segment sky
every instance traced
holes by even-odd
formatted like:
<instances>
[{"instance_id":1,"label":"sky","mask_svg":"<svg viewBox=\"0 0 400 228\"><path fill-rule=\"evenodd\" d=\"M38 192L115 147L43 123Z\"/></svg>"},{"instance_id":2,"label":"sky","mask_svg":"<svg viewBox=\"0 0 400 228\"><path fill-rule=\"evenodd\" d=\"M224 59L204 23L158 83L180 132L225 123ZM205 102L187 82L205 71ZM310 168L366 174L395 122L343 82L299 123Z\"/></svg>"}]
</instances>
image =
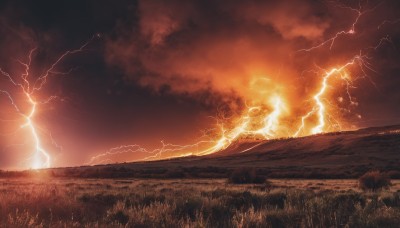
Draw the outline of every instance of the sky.
<instances>
[{"instance_id":1,"label":"sky","mask_svg":"<svg viewBox=\"0 0 400 228\"><path fill-rule=\"evenodd\" d=\"M154 156L153 159L191 154L195 151L207 151L226 133L229 143L242 137L233 135L238 126L251 119L246 129L267 139L308 135L313 133L356 129L366 127L400 124L400 49L400 3L394 0L380 1L288 1L276 1L148 0L110 2L104 0L42 1L5 0L0 3L0 136L0 169L29 169L40 163L39 167L45 167L43 154L38 157L38 147L26 120L33 106L23 91L44 85L30 94L37 104L32 123L40 142L40 146L51 158L50 167L134 161L163 152L165 156ZM344 68L328 78L326 90L321 91L324 76L332 69ZM317 100L324 105L324 126L318 129L320 107ZM29 89L23 79L30 58L28 74ZM44 81L40 79L50 69L49 77ZM300 128L304 116L306 126Z\"/></svg>"}]
</instances>

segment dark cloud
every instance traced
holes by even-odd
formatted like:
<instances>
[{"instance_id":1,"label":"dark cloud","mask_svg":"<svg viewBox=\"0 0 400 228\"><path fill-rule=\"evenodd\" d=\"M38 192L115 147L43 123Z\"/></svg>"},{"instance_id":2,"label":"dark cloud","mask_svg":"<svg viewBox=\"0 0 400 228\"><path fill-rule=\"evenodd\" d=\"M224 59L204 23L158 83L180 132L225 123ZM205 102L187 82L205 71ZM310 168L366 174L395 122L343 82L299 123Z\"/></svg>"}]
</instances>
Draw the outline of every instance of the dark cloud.
<instances>
[{"instance_id":1,"label":"dark cloud","mask_svg":"<svg viewBox=\"0 0 400 228\"><path fill-rule=\"evenodd\" d=\"M320 83L319 75L303 73L316 68L314 66L329 68L350 60L361 52L372 57L376 55L373 49L386 34L377 28L384 20L394 20L396 9L392 9L390 3L376 1L365 2L315 1L228 1L153 1L139 1L137 12L139 22L135 26L121 27L118 33L122 35L108 41L106 55L108 62L125 70L130 79L144 86L159 89L168 86L172 92L180 94L185 93L196 97L199 91L207 91L238 96L244 100L264 99L265 94L259 94L253 87L254 83L259 83L258 78L263 77L268 78L272 82L263 86L272 93L278 92L285 93L289 101L304 106L297 98L309 99L306 95ZM338 31L344 31L337 38L318 48L309 52L297 52L318 45L335 36ZM390 27L390 35L396 37L399 32ZM377 75L370 69L365 69L371 78ZM360 69L356 69L352 74L361 75ZM372 63L373 67L380 68L379 63Z\"/></svg>"}]
</instances>

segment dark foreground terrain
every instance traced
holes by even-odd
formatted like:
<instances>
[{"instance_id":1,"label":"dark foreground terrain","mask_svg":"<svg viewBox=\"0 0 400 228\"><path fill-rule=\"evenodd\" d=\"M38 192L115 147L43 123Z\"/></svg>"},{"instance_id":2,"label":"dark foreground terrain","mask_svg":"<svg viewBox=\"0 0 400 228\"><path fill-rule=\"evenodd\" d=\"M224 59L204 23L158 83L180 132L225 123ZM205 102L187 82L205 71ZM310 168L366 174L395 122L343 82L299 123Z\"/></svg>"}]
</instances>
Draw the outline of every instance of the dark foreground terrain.
<instances>
[{"instance_id":1,"label":"dark foreground terrain","mask_svg":"<svg viewBox=\"0 0 400 228\"><path fill-rule=\"evenodd\" d=\"M0 179L0 227L7 227L400 227L400 181L394 181L391 189L375 193L365 193L357 190L357 180L271 180L271 184L249 184L241 185L227 184L226 179L200 179L196 180L182 179L165 180L121 179L62 179L58 178L46 179Z\"/></svg>"}]
</instances>

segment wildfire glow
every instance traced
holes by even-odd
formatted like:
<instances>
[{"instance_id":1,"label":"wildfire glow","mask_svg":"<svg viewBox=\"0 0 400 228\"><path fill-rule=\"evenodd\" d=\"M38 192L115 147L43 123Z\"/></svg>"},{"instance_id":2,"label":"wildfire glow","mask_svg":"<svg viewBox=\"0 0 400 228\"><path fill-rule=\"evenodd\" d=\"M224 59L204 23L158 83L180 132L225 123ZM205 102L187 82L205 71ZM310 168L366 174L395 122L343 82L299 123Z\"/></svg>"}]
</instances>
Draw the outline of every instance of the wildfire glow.
<instances>
[{"instance_id":1,"label":"wildfire glow","mask_svg":"<svg viewBox=\"0 0 400 228\"><path fill-rule=\"evenodd\" d=\"M271 84L263 90L257 87L256 91L262 99L255 99L262 102L246 107L243 114L226 119L219 120L212 136L203 136L202 139L193 144L183 145L163 144L161 148L149 151L137 145L125 145L114 148L105 153L93 157L88 164L109 163L114 161L104 158L111 156L128 153L137 153L139 152L149 154L142 160L151 160L180 157L194 155L208 155L225 149L234 143L241 140L267 140L281 138L305 136L343 129L341 125L340 120L335 118L335 113L340 112L340 108L330 107L333 97L328 93L330 90L335 91L341 89L341 84L345 85L345 91L351 106L356 103L350 93L350 88L354 79L349 72L350 68L356 66L360 67L362 73L364 67L368 67L367 56L359 54L344 64L326 70L321 68L316 72L320 79L316 86L315 92L308 102L312 104L306 114L298 117L290 112L292 103L286 101L285 96L286 94L278 89L272 89L273 93L268 93L271 89ZM289 123L286 121L281 121L289 118L296 120ZM341 97L338 102L343 102L343 97Z\"/></svg>"},{"instance_id":2,"label":"wildfire glow","mask_svg":"<svg viewBox=\"0 0 400 228\"><path fill-rule=\"evenodd\" d=\"M202 136L195 144L182 145L166 144L162 141L162 147L154 150L147 150L137 145L124 145L113 148L106 152L93 157L87 164L109 163L114 162L111 158L131 153L144 153L144 160L151 160L193 155L208 155L225 149L240 140L267 140L281 138L305 136L327 132L349 129L349 127L343 119L341 113L351 113L351 108L358 105L356 100L351 93L351 89L357 79L367 77L366 70L374 71L368 62L369 56L361 53L370 50L375 50L381 46L383 42L390 42L390 38L386 36L379 41L378 45L361 49L357 55L347 61L342 59L332 67L315 67L318 69L308 69L317 76L315 82L303 97L294 97L288 90L292 81L279 81L279 77L272 78L256 76L264 74L263 70L255 69L250 69L254 74L247 75L251 81L248 85L243 84L246 105L240 112L225 118L217 118L216 127ZM318 49L325 48L329 53L333 48L334 44L339 39L357 35L359 25L363 18L380 6L380 3L368 9L360 1L357 9L335 2L331 3L337 8L354 13L354 17L348 23L347 27L334 33L330 37L313 46L295 51L294 55L307 55ZM395 21L384 21L377 29L386 24L399 23ZM354 113L354 117L361 118L360 114ZM359 71L363 76L357 76ZM294 78L301 75L293 75ZM338 97L333 94L340 94Z\"/></svg>"},{"instance_id":3,"label":"wildfire glow","mask_svg":"<svg viewBox=\"0 0 400 228\"><path fill-rule=\"evenodd\" d=\"M325 71L325 75L323 76L322 81L317 93L313 97L315 104L312 109L305 115L301 119L301 124L297 131L294 133L293 137L297 137L304 129L305 125L305 121L309 118L314 114L316 114L318 118L318 122L311 130L311 134L316 134L323 133L326 125L326 116L330 114L326 110L326 105L323 100L323 96L326 92L329 85L329 79L337 74L341 75L340 79L346 82L347 88L347 93L350 101L352 102L352 98L348 90L349 84L351 81L350 76L344 72L346 68L356 63L357 60L363 63L362 57L357 55L354 59L341 66L337 68L333 68L328 71Z\"/></svg>"},{"instance_id":4,"label":"wildfire glow","mask_svg":"<svg viewBox=\"0 0 400 228\"><path fill-rule=\"evenodd\" d=\"M300 125L294 134L290 134L290 131L284 133L281 128L285 125L280 123L280 119L284 113L288 110L287 105L281 95L273 95L269 101L270 112L264 115L254 115L254 113L265 111L261 106L253 106L248 108L243 116L239 117L239 121L232 128L227 129L220 125L221 137L217 140L215 140L215 145L199 154L200 155L209 154L226 148L239 138L250 137L254 139L265 139L265 140L283 137L297 137L301 135L317 134L326 132L327 116L331 115L328 111L324 99L331 99L327 97L323 98L326 94L328 87L333 87L329 81L334 75L340 75L339 79L345 82L348 87L351 81L350 76L345 72L347 67L351 66L358 62L363 62L362 56L357 56L353 59L340 67L330 69L329 71L326 71L321 80L320 86L312 97L315 104L308 113L301 117L301 121ZM307 124L307 120L314 115L317 119L316 124L311 121ZM259 122L263 122L260 128L253 128L250 126L259 126ZM305 131L306 125L310 125L307 130ZM351 99L350 93L348 98ZM303 132L311 132L309 133L301 133Z\"/></svg>"}]
</instances>

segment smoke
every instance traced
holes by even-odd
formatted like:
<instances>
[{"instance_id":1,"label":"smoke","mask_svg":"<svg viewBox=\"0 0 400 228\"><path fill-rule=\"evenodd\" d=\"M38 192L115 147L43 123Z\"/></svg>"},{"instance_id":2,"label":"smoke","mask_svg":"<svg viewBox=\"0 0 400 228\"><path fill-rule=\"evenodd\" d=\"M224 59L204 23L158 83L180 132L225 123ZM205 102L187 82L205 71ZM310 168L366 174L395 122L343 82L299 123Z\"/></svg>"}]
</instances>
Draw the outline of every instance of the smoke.
<instances>
[{"instance_id":1,"label":"smoke","mask_svg":"<svg viewBox=\"0 0 400 228\"><path fill-rule=\"evenodd\" d=\"M377 2L342 2L291 1L287 0L281 1L178 1L147 0L138 2L136 23L131 23L127 26L120 26L113 38L108 39L106 51L107 62L124 70L128 80L157 91L166 91L193 97L201 101L201 94L208 93L215 97L224 98L219 100L229 104L235 110L238 99L243 104L267 104L269 99L277 94L283 98L288 107L288 114L292 113L299 118L310 108L307 104L318 88L322 75L315 71L339 66L362 52L371 52L371 47L377 44L382 35L376 28L385 20L385 16L390 14L390 4L386 5ZM350 111L346 105L357 102L355 97L349 97L352 101L343 99L349 91L342 86L331 96L335 96L332 105L342 107L346 116ZM323 43L336 35L340 31L344 32L335 39L312 51L300 51ZM351 69L349 72L363 78L367 72ZM354 29L354 33L346 33ZM353 117L360 116L356 112Z\"/></svg>"},{"instance_id":2,"label":"smoke","mask_svg":"<svg viewBox=\"0 0 400 228\"><path fill-rule=\"evenodd\" d=\"M308 2L279 1L274 3L261 1L251 1L245 3L241 1L218 2L212 1L160 1L152 0L139 2L138 12L139 18L137 26L130 27L131 32L127 34L124 27L117 39L110 39L107 46L107 59L109 63L119 66L127 72L130 78L143 86L149 87L157 90L168 88L171 92L197 97L199 93L205 92L223 94L227 97L238 96L244 100L265 99L266 93L272 93L279 92L288 94L288 99L292 96L297 96L295 86L298 82L297 71L293 65L293 53L298 42L314 42L322 40L324 32L329 28L330 23L328 19L323 16L315 16L323 9L322 5L315 6ZM259 83L264 85L261 95L259 90L254 90L254 85L260 87Z\"/></svg>"}]
</instances>

